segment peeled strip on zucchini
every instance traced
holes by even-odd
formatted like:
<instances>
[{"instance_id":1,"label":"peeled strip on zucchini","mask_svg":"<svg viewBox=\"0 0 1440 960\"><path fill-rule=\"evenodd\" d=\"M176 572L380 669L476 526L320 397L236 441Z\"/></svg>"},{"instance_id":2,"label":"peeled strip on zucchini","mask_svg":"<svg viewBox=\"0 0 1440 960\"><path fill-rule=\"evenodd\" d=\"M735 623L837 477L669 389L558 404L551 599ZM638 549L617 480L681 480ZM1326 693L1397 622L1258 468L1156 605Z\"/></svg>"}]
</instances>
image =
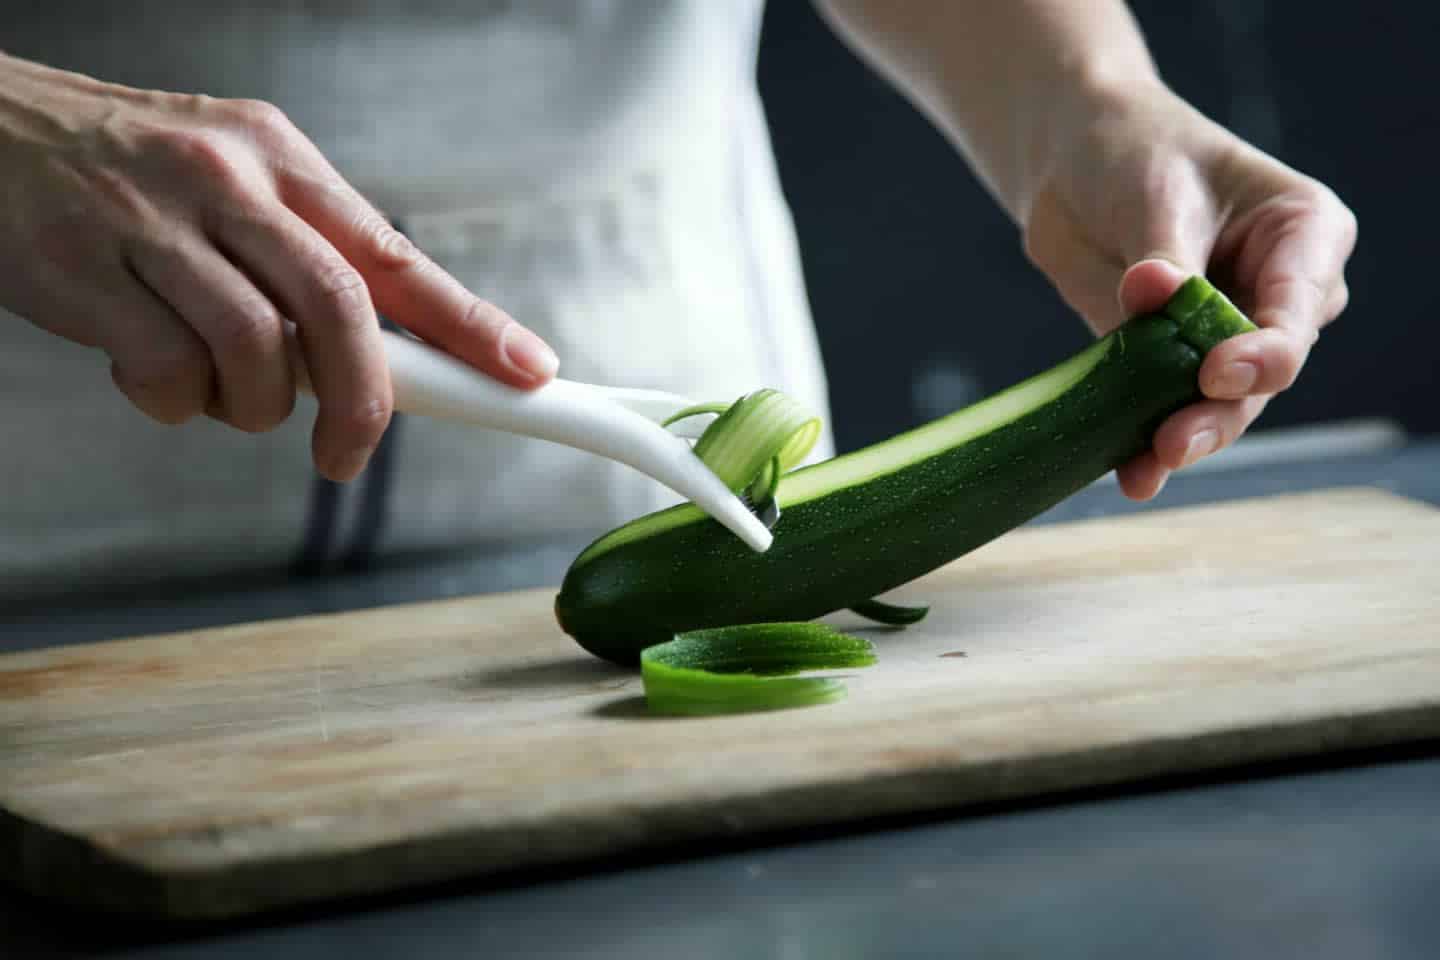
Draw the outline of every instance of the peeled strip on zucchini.
<instances>
[{"instance_id":1,"label":"peeled strip on zucchini","mask_svg":"<svg viewBox=\"0 0 1440 960\"><path fill-rule=\"evenodd\" d=\"M663 714L696 715L784 709L832 702L845 698L846 688L838 678L794 677L801 671L871 666L876 660L871 643L815 622L754 624L690 632L644 650L640 656L642 679L650 711Z\"/></svg>"},{"instance_id":2,"label":"peeled strip on zucchini","mask_svg":"<svg viewBox=\"0 0 1440 960\"><path fill-rule=\"evenodd\" d=\"M776 494L782 513L770 551L756 555L693 505L682 505L639 518L599 538L576 558L565 577L555 605L559 623L585 650L618 663L635 664L645 648L685 632L737 624L810 620L890 591L1010 531L1149 448L1154 431L1167 416L1200 397L1196 376L1206 352L1228 337L1256 327L1204 279L1189 279L1160 311L1139 316L1062 363L987 399L881 443L786 475Z\"/></svg>"},{"instance_id":3,"label":"peeled strip on zucchini","mask_svg":"<svg viewBox=\"0 0 1440 960\"><path fill-rule=\"evenodd\" d=\"M690 416L711 413L720 414L705 430L694 446L694 452L733 492L745 495L756 508L772 500L782 475L804 459L818 439L821 427L819 419L787 395L771 389L762 389L746 395L732 404L702 404L681 410L663 422L666 426Z\"/></svg>"}]
</instances>

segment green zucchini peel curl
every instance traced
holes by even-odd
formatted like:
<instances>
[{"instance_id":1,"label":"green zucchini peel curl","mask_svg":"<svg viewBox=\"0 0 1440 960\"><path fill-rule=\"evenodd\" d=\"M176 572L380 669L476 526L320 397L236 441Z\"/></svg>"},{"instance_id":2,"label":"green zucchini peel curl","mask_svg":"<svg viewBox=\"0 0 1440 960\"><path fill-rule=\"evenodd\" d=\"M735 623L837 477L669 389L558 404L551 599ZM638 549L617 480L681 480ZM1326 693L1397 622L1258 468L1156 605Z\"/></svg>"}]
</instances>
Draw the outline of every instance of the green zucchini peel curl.
<instances>
[{"instance_id":1,"label":"green zucchini peel curl","mask_svg":"<svg viewBox=\"0 0 1440 960\"><path fill-rule=\"evenodd\" d=\"M678 411L661 424L667 426L687 417L705 414L719 414L697 440L693 449L696 456L734 492L747 498L753 508L772 502L784 474L799 464L812 450L820 435L822 421L801 404L781 392L766 388L744 395L732 404L716 403L699 404Z\"/></svg>"},{"instance_id":2,"label":"green zucchini peel curl","mask_svg":"<svg viewBox=\"0 0 1440 960\"><path fill-rule=\"evenodd\" d=\"M799 677L794 674L812 670L865 667L877 662L871 642L816 622L777 622L698 630L677 635L673 640L646 648L640 655L642 681L649 710L653 713L690 716L778 710L836 702L848 694L843 680L833 677Z\"/></svg>"}]
</instances>

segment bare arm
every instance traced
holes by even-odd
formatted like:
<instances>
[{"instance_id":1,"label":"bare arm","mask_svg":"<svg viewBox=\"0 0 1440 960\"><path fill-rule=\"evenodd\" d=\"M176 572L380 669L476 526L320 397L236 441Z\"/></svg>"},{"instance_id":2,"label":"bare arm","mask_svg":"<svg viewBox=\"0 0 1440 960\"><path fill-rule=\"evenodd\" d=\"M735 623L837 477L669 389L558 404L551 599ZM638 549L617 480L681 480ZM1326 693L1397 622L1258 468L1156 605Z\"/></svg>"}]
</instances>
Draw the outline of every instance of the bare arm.
<instances>
[{"instance_id":1,"label":"bare arm","mask_svg":"<svg viewBox=\"0 0 1440 960\"><path fill-rule=\"evenodd\" d=\"M290 416L296 396L285 343L293 333L305 358L320 405L312 439L314 462L323 474L343 482L360 472L390 421L392 400L376 307L412 331L501 381L527 389L549 380L557 362L547 346L494 305L481 300L410 244L336 172L311 142L272 104L128 88L0 54L0 304L53 334L108 353L116 386L140 410L163 423L180 423L202 413L246 431L268 430Z\"/></svg>"},{"instance_id":2,"label":"bare arm","mask_svg":"<svg viewBox=\"0 0 1440 960\"><path fill-rule=\"evenodd\" d=\"M1159 85L1160 79L1129 8L1117 0L911 0L815 0L835 29L951 138L1002 205L1019 224L1026 221L1034 191L1058 148L1121 93Z\"/></svg>"},{"instance_id":3,"label":"bare arm","mask_svg":"<svg viewBox=\"0 0 1440 960\"><path fill-rule=\"evenodd\" d=\"M1154 435L1153 449L1118 471L1123 490L1140 500L1158 493L1169 473L1231 443L1260 414L1270 397L1293 384L1322 328L1343 312L1349 297L1343 270L1356 242L1356 219L1330 188L1268 156L1195 110L1163 84L1135 21L1120 0L815 0L843 37L945 131L1023 232L1025 253L1096 333L1107 332L1128 316L1160 306L1190 272L1215 279L1263 329L1223 343L1208 354L1198 377L1205 399L1174 414Z\"/></svg>"}]
</instances>

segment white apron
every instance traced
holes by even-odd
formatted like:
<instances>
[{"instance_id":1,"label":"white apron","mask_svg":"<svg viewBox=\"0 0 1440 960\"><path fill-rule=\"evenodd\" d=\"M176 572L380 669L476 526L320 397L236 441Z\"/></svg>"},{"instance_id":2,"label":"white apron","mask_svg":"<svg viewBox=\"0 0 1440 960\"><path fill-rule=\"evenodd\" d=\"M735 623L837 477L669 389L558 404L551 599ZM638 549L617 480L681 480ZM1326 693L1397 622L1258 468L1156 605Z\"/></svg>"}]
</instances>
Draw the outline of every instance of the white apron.
<instances>
[{"instance_id":1,"label":"white apron","mask_svg":"<svg viewBox=\"0 0 1440 960\"><path fill-rule=\"evenodd\" d=\"M44 16L0 14L8 52L129 85L269 100L281 106L345 175L461 281L543 335L560 353L562 376L600 383L668 389L703 399L729 399L761 385L782 388L828 417L825 384L787 208L780 192L754 75L761 0L529 0L523 3L426 0L224 0L220 2L51 0ZM0 593L286 567L315 535L316 490L307 440L315 406L303 397L291 421L272 433L252 437L207 421L165 428L134 412L109 383L106 358L0 313L0 443L7 466L0 504ZM321 551L345 551L347 539L369 537L381 553L533 541L596 530L673 502L673 494L628 468L545 442L404 417L394 430L387 498L362 510L364 478L344 488ZM832 452L828 432L815 456Z\"/></svg>"}]
</instances>

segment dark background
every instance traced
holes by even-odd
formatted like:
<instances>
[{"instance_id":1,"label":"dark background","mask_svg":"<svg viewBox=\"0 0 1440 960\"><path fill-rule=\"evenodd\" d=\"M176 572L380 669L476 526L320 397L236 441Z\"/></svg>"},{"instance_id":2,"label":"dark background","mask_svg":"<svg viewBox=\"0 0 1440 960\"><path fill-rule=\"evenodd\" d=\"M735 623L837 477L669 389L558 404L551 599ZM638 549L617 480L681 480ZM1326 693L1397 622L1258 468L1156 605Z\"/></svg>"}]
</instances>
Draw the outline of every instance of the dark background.
<instances>
[{"instance_id":1,"label":"dark background","mask_svg":"<svg viewBox=\"0 0 1440 960\"><path fill-rule=\"evenodd\" d=\"M913 108L853 55L804 0L771 0L764 25L759 74L785 189L800 233L806 275L829 375L838 442L843 450L874 441L997 390L1052 364L1089 341L1090 334L1022 255L1019 233L957 155ZM1440 13L1430 4L1401 2L1343 3L1324 0L1143 0L1131 3L1166 81L1199 108L1267 152L1330 185L1359 216L1360 240L1347 272L1352 304L1338 323L1327 329L1298 383L1272 403L1254 429L1386 415L1415 432L1440 432L1440 406L1432 391L1440 348L1440 297L1431 281L1440 200L1436 90L1440 83Z\"/></svg>"}]
</instances>

